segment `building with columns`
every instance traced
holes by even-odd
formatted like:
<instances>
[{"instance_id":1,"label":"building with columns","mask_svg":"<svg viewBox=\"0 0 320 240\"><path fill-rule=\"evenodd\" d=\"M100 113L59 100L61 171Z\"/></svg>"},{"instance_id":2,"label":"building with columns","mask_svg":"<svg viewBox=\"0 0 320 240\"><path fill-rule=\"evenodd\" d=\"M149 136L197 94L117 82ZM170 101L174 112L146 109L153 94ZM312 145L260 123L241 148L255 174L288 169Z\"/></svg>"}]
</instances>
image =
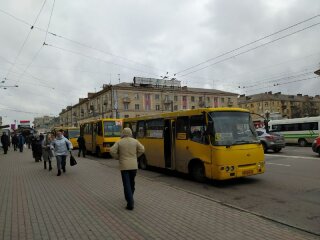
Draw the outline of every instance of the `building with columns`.
<instances>
[{"instance_id":1,"label":"building with columns","mask_svg":"<svg viewBox=\"0 0 320 240\"><path fill-rule=\"evenodd\" d=\"M119 118L134 117L162 112L178 111L185 109L190 109L202 107L237 107L237 100L238 94L212 89L194 88L190 88L186 86L181 86L181 82L174 79L170 80L134 77L132 84L124 82L114 85L104 85L101 91L94 93L88 93L87 98L80 98L78 103L72 106L65 107L59 115L61 126L76 126L85 121L97 118Z\"/></svg>"}]
</instances>

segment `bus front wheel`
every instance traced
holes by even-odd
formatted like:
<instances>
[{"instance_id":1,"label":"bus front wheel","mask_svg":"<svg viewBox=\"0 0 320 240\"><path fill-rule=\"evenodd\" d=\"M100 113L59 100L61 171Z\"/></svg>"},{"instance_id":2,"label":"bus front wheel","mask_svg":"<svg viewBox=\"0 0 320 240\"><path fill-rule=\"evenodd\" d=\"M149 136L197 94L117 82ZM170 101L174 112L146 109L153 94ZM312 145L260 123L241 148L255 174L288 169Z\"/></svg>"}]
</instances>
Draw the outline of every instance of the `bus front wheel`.
<instances>
[{"instance_id":1,"label":"bus front wheel","mask_svg":"<svg viewBox=\"0 0 320 240\"><path fill-rule=\"evenodd\" d=\"M305 147L307 145L307 141L304 139L299 139L299 141L298 142L300 147Z\"/></svg>"},{"instance_id":2,"label":"bus front wheel","mask_svg":"<svg viewBox=\"0 0 320 240\"><path fill-rule=\"evenodd\" d=\"M206 178L205 175L205 171L203 163L199 162L196 162L192 164L190 168L190 172L191 176L195 181L200 182L205 182Z\"/></svg>"},{"instance_id":3,"label":"bus front wheel","mask_svg":"<svg viewBox=\"0 0 320 240\"><path fill-rule=\"evenodd\" d=\"M99 158L103 157L102 156L102 154L99 147L96 149L96 156Z\"/></svg>"},{"instance_id":4,"label":"bus front wheel","mask_svg":"<svg viewBox=\"0 0 320 240\"><path fill-rule=\"evenodd\" d=\"M143 155L139 157L138 161L138 165L139 169L146 170L147 168L147 161L145 155Z\"/></svg>"}]
</instances>

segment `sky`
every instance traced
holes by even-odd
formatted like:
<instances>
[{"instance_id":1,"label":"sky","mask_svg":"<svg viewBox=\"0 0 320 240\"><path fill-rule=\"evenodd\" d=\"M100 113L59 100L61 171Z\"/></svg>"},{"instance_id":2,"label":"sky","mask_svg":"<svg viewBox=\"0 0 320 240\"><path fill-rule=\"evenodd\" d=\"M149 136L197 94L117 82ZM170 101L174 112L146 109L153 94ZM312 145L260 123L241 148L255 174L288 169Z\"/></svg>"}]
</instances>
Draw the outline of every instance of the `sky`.
<instances>
[{"instance_id":1,"label":"sky","mask_svg":"<svg viewBox=\"0 0 320 240\"><path fill-rule=\"evenodd\" d=\"M174 78L181 81L183 86L217 89L234 93L250 95L269 91L287 94L300 94L312 96L320 94L320 78L312 72L320 68L320 0L314 0L174 0L121 0L117 1L105 0L82 0L72 1L50 0L1 0L0 11L0 113L4 124L10 124L20 120L28 120L45 115L56 116L67 106L76 104L80 98L86 97L88 92L100 91L103 84L133 81L133 77Z\"/></svg>"}]
</instances>

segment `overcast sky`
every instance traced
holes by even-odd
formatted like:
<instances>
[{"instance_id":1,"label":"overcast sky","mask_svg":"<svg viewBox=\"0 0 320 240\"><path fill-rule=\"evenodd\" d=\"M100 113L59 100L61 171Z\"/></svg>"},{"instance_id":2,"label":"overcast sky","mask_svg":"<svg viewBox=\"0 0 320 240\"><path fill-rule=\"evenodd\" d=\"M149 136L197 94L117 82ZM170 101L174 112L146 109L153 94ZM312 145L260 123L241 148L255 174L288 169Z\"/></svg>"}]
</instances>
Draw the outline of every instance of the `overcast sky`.
<instances>
[{"instance_id":1,"label":"overcast sky","mask_svg":"<svg viewBox=\"0 0 320 240\"><path fill-rule=\"evenodd\" d=\"M1 86L20 86L16 88L0 89L0 114L3 118L3 122L9 124L16 120L32 120L36 116L48 115L57 116L63 107L77 103L79 98L86 97L87 93L101 90L101 86L106 83L131 82L134 76L160 78L160 76L176 77L184 85L195 87L213 88L246 95L269 91L293 94L315 95L320 93L320 78L312 73L320 67L320 0L314 0L182 0L165 0L161 1L149 0L126 1L80 0L75 1L47 0L1 0L0 11L0 66ZM48 45L43 46L44 40ZM266 37L279 31L279 33ZM34 28L29 30L34 23Z\"/></svg>"}]
</instances>

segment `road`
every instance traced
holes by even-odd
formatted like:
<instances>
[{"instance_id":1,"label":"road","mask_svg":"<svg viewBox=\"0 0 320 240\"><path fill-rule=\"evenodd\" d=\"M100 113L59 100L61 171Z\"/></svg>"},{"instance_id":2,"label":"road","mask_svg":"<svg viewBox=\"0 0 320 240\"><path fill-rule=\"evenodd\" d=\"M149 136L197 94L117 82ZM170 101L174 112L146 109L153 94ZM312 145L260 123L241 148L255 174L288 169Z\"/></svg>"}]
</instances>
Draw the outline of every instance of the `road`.
<instances>
[{"instance_id":1,"label":"road","mask_svg":"<svg viewBox=\"0 0 320 240\"><path fill-rule=\"evenodd\" d=\"M152 180L165 183L175 187L211 198L215 201L234 206L266 217L320 235L320 159L317 154L313 153L310 147L288 146L279 153L270 152L265 155L267 169L265 174L239 179L221 182L204 183L199 183L172 175L164 174L158 171L146 171L140 170L139 174ZM100 162L111 167L116 167L116 161L108 159Z\"/></svg>"}]
</instances>

